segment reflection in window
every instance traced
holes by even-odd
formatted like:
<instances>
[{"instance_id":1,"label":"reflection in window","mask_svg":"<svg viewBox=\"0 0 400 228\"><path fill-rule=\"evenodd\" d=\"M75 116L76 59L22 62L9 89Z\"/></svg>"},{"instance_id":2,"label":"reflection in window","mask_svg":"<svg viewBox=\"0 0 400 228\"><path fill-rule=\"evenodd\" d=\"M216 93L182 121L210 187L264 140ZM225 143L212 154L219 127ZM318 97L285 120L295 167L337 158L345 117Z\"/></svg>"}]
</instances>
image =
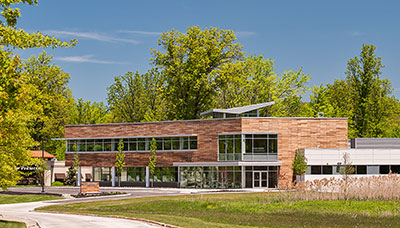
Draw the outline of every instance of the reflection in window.
<instances>
[{"instance_id":1,"label":"reflection in window","mask_svg":"<svg viewBox=\"0 0 400 228\"><path fill-rule=\"evenodd\" d=\"M79 152L114 152L118 150L118 145L121 139L98 139L94 140L67 140L67 148L68 152L74 152L74 145L76 145L76 150ZM166 151L189 150L197 150L197 136L184 136L178 137L155 137L157 149L157 151ZM149 151L152 138L148 137L146 138L126 138L122 139L124 146L123 151Z\"/></svg>"},{"instance_id":2,"label":"reflection in window","mask_svg":"<svg viewBox=\"0 0 400 228\"><path fill-rule=\"evenodd\" d=\"M219 149L219 159L220 161L227 160L241 160L241 150L242 145L241 140L241 136L240 134L238 135L219 135L218 141Z\"/></svg>"}]
</instances>

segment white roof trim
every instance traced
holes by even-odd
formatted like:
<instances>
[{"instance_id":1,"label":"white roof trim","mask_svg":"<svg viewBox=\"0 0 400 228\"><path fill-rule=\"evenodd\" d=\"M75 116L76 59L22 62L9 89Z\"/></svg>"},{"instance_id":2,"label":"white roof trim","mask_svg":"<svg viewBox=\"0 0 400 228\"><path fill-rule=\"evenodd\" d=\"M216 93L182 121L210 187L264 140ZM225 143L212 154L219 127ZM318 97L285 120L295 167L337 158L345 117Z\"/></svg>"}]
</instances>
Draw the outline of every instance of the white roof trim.
<instances>
[{"instance_id":1,"label":"white roof trim","mask_svg":"<svg viewBox=\"0 0 400 228\"><path fill-rule=\"evenodd\" d=\"M256 104L246 106L238 107L227 109L214 109L207 111L201 113L200 115L207 115L213 113L217 113L236 114L240 114L263 108L275 104L274 100L273 102L269 102Z\"/></svg>"}]
</instances>

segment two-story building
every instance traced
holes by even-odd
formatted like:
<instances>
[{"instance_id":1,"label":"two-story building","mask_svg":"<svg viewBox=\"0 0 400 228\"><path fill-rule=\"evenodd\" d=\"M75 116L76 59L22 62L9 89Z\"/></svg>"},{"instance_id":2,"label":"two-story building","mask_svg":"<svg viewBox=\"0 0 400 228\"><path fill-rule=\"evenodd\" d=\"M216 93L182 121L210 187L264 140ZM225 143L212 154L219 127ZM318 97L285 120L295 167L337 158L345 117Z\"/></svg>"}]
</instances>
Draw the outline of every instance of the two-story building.
<instances>
[{"instance_id":1,"label":"two-story building","mask_svg":"<svg viewBox=\"0 0 400 228\"><path fill-rule=\"evenodd\" d=\"M66 160L66 165L72 165L74 153L78 154L82 166L93 166L93 181L97 181L104 186L114 186L119 177L115 173L115 161L118 143L123 139L126 165L121 175L121 186L145 186L150 177L147 167L149 163L150 149L150 141L155 138L157 146L157 163L154 177L152 179L154 186L164 187L219 188L274 188L290 184L293 179L292 163L296 150L305 148L312 149L325 148L334 149L347 148L347 118L263 117L259 117L259 110L274 103L273 102L228 109L215 109L201 114L213 118L205 119L171 121L82 125L70 125L65 127L65 139L67 143Z\"/></svg>"}]
</instances>

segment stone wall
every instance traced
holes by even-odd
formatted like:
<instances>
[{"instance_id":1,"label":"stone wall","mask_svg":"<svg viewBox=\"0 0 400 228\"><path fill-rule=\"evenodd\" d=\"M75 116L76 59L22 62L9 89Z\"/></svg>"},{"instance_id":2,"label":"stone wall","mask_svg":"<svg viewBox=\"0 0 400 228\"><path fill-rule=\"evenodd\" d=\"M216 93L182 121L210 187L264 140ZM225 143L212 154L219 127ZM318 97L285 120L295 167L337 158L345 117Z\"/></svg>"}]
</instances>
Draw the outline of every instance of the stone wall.
<instances>
[{"instance_id":1,"label":"stone wall","mask_svg":"<svg viewBox=\"0 0 400 228\"><path fill-rule=\"evenodd\" d=\"M81 182L80 191L80 193L84 194L87 193L99 193L99 183L97 182Z\"/></svg>"}]
</instances>

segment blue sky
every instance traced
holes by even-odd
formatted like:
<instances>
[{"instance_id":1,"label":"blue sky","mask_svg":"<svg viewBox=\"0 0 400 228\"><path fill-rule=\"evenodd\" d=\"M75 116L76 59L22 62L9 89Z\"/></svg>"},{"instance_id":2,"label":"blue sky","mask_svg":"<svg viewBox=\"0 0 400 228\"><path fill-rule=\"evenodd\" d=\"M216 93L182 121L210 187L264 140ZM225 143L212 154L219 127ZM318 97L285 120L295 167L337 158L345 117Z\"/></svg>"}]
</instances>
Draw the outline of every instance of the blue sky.
<instances>
[{"instance_id":1,"label":"blue sky","mask_svg":"<svg viewBox=\"0 0 400 228\"><path fill-rule=\"evenodd\" d=\"M392 83L396 97L400 98L400 24L400 1L306 1L233 1L214 0L190 1L184 0L172 1L116 1L75 1L39 0L39 6L22 6L19 26L30 33L39 30L45 33L55 35L62 40L79 39L78 45L73 48L62 48L45 50L54 56L54 63L60 66L71 76L70 84L74 97L94 101L107 101L107 87L112 84L115 76L122 75L129 71L146 72L150 67L150 48L160 49L157 44L160 34L174 28L184 33L188 27L197 25L203 28L211 26L234 31L247 54L265 55L264 57L274 59L278 73L291 69L296 70L303 66L303 72L311 75L310 86L334 82L335 78L344 79L347 61L351 58L359 54L363 43L377 45L376 54L382 57L384 66L382 78L388 78ZM42 51L34 49L17 52L24 58Z\"/></svg>"}]
</instances>

